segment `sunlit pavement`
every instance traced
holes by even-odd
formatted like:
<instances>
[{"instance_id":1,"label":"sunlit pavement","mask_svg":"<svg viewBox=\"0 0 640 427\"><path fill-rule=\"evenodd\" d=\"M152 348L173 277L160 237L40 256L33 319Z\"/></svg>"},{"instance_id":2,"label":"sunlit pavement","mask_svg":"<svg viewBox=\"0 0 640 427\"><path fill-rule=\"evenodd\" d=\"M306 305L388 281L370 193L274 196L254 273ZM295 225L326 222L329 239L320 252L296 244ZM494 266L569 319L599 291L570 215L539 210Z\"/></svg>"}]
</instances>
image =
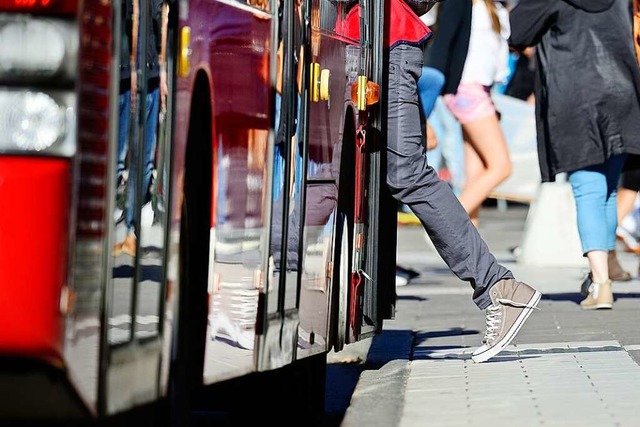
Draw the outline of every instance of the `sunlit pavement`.
<instances>
[{"instance_id":1,"label":"sunlit pavement","mask_svg":"<svg viewBox=\"0 0 640 427\"><path fill-rule=\"evenodd\" d=\"M519 265L512 250L521 241L527 213L525 206L510 207L506 212L487 207L482 211L480 231L501 263L512 270L518 279L530 283L544 294L538 310L533 313L510 347L488 362L476 365L469 356L480 343L485 329L485 316L471 301L471 288L452 274L425 238L421 227L407 226L399 228L398 263L421 273L406 286L398 288L397 318L385 323L384 333L370 342L364 369L353 392L342 426L534 426L640 426L636 408L640 399L640 281L638 277L638 256L619 251L620 262L634 277L630 282L614 282L614 310L584 311L577 305L582 298L578 292L587 269L579 267L550 268Z\"/></svg>"}]
</instances>

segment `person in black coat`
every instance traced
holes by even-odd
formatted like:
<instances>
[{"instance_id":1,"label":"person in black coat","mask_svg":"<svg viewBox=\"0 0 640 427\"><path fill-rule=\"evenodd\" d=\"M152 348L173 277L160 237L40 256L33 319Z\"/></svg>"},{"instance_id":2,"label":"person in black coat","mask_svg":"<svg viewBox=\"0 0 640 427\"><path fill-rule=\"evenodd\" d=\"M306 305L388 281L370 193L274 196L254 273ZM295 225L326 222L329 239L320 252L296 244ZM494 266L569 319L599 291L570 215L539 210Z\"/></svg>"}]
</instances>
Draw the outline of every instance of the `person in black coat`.
<instances>
[{"instance_id":1,"label":"person in black coat","mask_svg":"<svg viewBox=\"0 0 640 427\"><path fill-rule=\"evenodd\" d=\"M628 0L521 0L510 15L512 29L510 43L513 48L520 50L536 45L537 74L535 86L538 151L542 182L555 181L557 173L566 173L572 186L577 208L578 226L583 253L588 258L593 282L586 298L580 303L583 309L613 308L613 300L608 264L608 253L615 249L615 234L617 223L616 192L622 167L627 154L640 154L640 73L634 50Z\"/></svg>"}]
</instances>

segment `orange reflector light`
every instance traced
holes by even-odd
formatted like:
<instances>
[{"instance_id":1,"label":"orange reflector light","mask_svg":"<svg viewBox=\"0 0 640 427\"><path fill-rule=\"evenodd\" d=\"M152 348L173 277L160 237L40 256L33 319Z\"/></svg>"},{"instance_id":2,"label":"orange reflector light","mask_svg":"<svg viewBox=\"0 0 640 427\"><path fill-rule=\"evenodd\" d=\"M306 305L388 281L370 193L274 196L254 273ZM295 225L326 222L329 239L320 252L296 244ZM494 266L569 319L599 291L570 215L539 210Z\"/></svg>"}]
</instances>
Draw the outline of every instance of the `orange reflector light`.
<instances>
[{"instance_id":1,"label":"orange reflector light","mask_svg":"<svg viewBox=\"0 0 640 427\"><path fill-rule=\"evenodd\" d=\"M351 89L351 98L358 106L358 110L365 111L367 106L375 104L379 101L379 85L373 82L367 80L367 78L359 75L357 83L352 84Z\"/></svg>"}]
</instances>

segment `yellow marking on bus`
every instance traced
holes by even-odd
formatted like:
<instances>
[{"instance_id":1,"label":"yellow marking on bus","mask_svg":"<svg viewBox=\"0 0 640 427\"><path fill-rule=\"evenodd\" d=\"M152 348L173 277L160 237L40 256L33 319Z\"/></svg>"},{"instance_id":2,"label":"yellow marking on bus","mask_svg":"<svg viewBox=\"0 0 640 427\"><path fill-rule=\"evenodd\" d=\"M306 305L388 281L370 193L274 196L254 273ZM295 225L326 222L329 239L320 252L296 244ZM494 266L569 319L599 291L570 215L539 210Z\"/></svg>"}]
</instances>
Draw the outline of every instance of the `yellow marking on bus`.
<instances>
[{"instance_id":1,"label":"yellow marking on bus","mask_svg":"<svg viewBox=\"0 0 640 427\"><path fill-rule=\"evenodd\" d=\"M191 32L190 27L186 26L180 29L179 36L179 54L177 68L177 73L179 77L187 77L190 71L190 58L191 53L190 44Z\"/></svg>"}]
</instances>

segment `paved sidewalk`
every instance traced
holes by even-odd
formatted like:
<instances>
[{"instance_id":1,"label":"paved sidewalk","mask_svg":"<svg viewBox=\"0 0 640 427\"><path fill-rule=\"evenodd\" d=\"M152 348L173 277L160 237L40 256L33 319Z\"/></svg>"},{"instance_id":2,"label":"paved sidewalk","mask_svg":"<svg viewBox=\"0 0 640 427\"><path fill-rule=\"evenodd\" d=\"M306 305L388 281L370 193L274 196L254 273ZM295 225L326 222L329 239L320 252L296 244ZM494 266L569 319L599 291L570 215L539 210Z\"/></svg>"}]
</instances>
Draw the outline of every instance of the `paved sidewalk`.
<instances>
[{"instance_id":1,"label":"paved sidewalk","mask_svg":"<svg viewBox=\"0 0 640 427\"><path fill-rule=\"evenodd\" d=\"M372 340L364 368L341 426L514 426L640 426L637 407L640 400L640 281L637 276L639 257L623 252L618 253L622 264L635 278L627 283L614 283L615 305L612 311L582 311L578 304L582 297L577 293L587 268L544 268L519 266L510 249L521 241L527 210L519 207L503 212L487 209L483 210L480 230L501 263L511 269L519 280L529 282L543 293L540 310L533 313L510 347L487 363L475 364L469 357L479 344L485 331L484 314L472 303L470 286L454 277L424 237L421 227L404 227L399 230L398 262L402 265L422 273L407 286L399 288L396 319L385 323L384 333Z\"/></svg>"}]
</instances>

